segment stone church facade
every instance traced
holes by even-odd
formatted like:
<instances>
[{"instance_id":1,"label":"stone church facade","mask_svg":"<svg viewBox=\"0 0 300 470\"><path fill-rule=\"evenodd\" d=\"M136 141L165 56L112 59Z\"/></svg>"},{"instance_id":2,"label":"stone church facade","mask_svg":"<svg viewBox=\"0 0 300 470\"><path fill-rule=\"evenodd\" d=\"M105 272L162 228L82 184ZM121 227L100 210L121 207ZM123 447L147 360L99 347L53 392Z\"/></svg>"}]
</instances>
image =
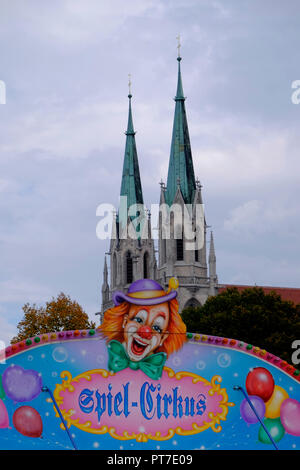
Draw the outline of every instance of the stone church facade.
<instances>
[{"instance_id":1,"label":"stone church facade","mask_svg":"<svg viewBox=\"0 0 300 470\"><path fill-rule=\"evenodd\" d=\"M106 257L104 261L102 292L102 302L101 313L113 305L111 296L116 289L126 292L130 284L137 279L148 278L156 280L167 290L170 277L176 277L179 282L178 294L179 311L188 306L203 305L208 297L218 294L218 281L216 269L216 258L212 231L209 237L209 250L207 250L207 227L204 211L201 218L197 217L197 207L203 208L202 186L195 176L185 106L181 73L181 56L177 57L178 66L177 89L175 99L175 107L167 183L162 182L159 202L164 211L159 211L158 232L158 250L151 234L151 215L144 203L132 115L131 100L133 96L129 93L129 108L120 197L120 206L114 217L109 253L110 277ZM195 244L191 246L191 238L186 235L184 225L187 219L193 231ZM178 219L174 214L174 207L182 217L186 214L186 219ZM129 237L127 232L135 228L135 237ZM167 231L164 213L168 216Z\"/></svg>"}]
</instances>

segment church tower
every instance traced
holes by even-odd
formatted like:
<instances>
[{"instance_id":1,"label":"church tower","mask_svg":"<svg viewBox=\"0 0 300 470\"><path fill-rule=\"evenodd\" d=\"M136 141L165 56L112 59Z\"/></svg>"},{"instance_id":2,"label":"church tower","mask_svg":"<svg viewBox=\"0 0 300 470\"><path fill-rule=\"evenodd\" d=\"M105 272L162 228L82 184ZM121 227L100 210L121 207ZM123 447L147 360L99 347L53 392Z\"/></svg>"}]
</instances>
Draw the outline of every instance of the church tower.
<instances>
[{"instance_id":1,"label":"church tower","mask_svg":"<svg viewBox=\"0 0 300 470\"><path fill-rule=\"evenodd\" d=\"M159 234L158 241L158 267L156 261L154 241L151 232L151 216L144 204L132 115L131 101L132 96L129 88L129 108L125 150L122 176L119 207L114 216L109 252L110 260L110 281L106 259L104 263L102 293L102 316L106 309L113 306L112 295L115 290L126 292L132 282L139 279L148 278L158 281L166 290L171 277L175 277L179 280L178 297L180 311L189 306L203 305L209 296L218 294L218 283L214 239L211 231L209 255L207 258L207 225L203 207L202 188L199 180L195 178L186 112L181 73L181 57L179 52L177 57L178 65L177 87L175 99L175 110L167 180L167 184L161 183L159 220L158 225Z\"/></svg>"},{"instance_id":2,"label":"church tower","mask_svg":"<svg viewBox=\"0 0 300 470\"><path fill-rule=\"evenodd\" d=\"M188 306L194 306L203 305L210 295L216 295L217 291L216 259L214 249L213 238L211 237L211 246L209 260L209 274L208 271L206 245L206 236L207 226L204 213L200 182L195 177L186 113L181 73L181 58L179 53L177 58L178 64L178 70L177 89L175 99L175 110L167 181L167 185L161 182L159 227L159 262L157 272L157 280L166 288L171 277L177 277L179 282L178 296L179 304L179 311ZM192 231L187 234L185 229L187 220Z\"/></svg>"},{"instance_id":3,"label":"church tower","mask_svg":"<svg viewBox=\"0 0 300 470\"><path fill-rule=\"evenodd\" d=\"M132 95L129 90L129 108L127 130L125 133L126 139L120 195L120 202L118 210L114 215L111 240L109 253L110 257L110 287L108 284L108 276L106 260L105 258L102 292L102 306L101 313L103 314L106 309L113 306L112 297L112 293L116 290L121 290L127 292L129 286L133 281L144 278L156 279L156 263L154 243L151 234L151 216L144 204L134 130L131 103Z\"/></svg>"}]
</instances>

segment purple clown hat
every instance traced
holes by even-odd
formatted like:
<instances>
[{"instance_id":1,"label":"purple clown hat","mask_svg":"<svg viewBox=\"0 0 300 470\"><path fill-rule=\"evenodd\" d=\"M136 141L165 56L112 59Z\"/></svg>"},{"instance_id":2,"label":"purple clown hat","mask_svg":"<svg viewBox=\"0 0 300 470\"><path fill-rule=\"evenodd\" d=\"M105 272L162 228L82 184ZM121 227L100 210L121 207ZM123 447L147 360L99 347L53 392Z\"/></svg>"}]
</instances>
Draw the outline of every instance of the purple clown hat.
<instances>
[{"instance_id":1,"label":"purple clown hat","mask_svg":"<svg viewBox=\"0 0 300 470\"><path fill-rule=\"evenodd\" d=\"M156 305L176 298L177 294L176 290L179 284L177 278L171 278L169 281L169 286L168 291L165 291L159 283L153 280L149 279L141 279L136 281L131 284L126 295L121 291L115 291L112 296L115 306L119 306L122 302L126 301L132 304L149 306L150 305Z\"/></svg>"}]
</instances>

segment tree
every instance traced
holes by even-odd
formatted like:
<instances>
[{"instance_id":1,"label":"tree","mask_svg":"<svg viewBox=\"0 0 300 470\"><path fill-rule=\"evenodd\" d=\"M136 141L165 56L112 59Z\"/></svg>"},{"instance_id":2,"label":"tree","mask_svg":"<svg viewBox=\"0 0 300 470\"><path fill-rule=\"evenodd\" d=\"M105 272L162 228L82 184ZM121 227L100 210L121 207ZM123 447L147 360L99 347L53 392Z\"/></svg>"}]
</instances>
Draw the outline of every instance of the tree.
<instances>
[{"instance_id":1,"label":"tree","mask_svg":"<svg viewBox=\"0 0 300 470\"><path fill-rule=\"evenodd\" d=\"M95 323L89 321L88 315L84 311L80 305L76 301L72 301L70 297L65 295L64 293L60 293L57 297L46 303L46 307L37 307L36 304L31 305L28 303L23 306L24 317L17 326L18 330L18 335L11 340L11 344L36 335L57 331L95 328Z\"/></svg>"},{"instance_id":2,"label":"tree","mask_svg":"<svg viewBox=\"0 0 300 470\"><path fill-rule=\"evenodd\" d=\"M182 312L183 321L186 323L188 331L227 337L244 341L264 349L290 362L292 352L291 345L294 340L300 338L300 306L296 306L291 302L282 300L276 292L265 294L263 289L255 287L246 289L240 292L235 288L230 288L215 297L210 297L203 306L195 308L189 307Z\"/></svg>"}]
</instances>

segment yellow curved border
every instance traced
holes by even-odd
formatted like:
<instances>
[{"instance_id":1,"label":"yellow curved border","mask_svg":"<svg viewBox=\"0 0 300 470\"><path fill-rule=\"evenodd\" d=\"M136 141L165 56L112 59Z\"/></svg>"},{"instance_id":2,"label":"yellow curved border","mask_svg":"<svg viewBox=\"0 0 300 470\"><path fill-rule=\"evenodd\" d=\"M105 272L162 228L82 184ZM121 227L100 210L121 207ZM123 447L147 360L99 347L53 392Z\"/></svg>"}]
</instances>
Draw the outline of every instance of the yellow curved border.
<instances>
[{"instance_id":1,"label":"yellow curved border","mask_svg":"<svg viewBox=\"0 0 300 470\"><path fill-rule=\"evenodd\" d=\"M176 373L170 368L164 366L164 371L168 373L169 378L173 378L180 380L184 377L191 377L194 384L201 382L210 387L208 393L211 397L216 393L222 396L222 400L218 403L223 412L214 415L211 411L208 415L211 420L200 426L193 422L191 430L183 430L180 426L175 429L169 428L167 436L161 436L161 432L157 431L155 435L142 433L134 433L130 434L126 431L121 435L117 434L115 427L109 427L105 425L98 429L91 428L91 421L87 421L83 424L79 423L79 419L72 419L72 410L66 411L60 408L60 410L67 424L68 428L73 425L83 431L95 434L104 434L108 433L112 437L119 440L127 440L136 439L137 442L147 442L149 439L159 441L165 441L171 439L176 434L183 436L188 436L196 434L210 428L215 432L220 432L222 428L219 421L225 421L228 413L228 407L235 406L234 403L228 402L228 395L225 388L221 388L220 385L222 378L217 375L213 376L210 382L198 375L193 373L181 371ZM54 393L54 397L58 405L63 405L63 399L60 395L60 391L68 390L71 394L75 389L71 382L78 382L83 378L90 382L93 375L99 375L105 378L116 374L103 369L95 369L83 373L73 378L69 371L63 371L60 378L64 379L62 384L57 384ZM57 412L54 407L56 417L60 417ZM64 429L63 423L60 428Z\"/></svg>"}]
</instances>

